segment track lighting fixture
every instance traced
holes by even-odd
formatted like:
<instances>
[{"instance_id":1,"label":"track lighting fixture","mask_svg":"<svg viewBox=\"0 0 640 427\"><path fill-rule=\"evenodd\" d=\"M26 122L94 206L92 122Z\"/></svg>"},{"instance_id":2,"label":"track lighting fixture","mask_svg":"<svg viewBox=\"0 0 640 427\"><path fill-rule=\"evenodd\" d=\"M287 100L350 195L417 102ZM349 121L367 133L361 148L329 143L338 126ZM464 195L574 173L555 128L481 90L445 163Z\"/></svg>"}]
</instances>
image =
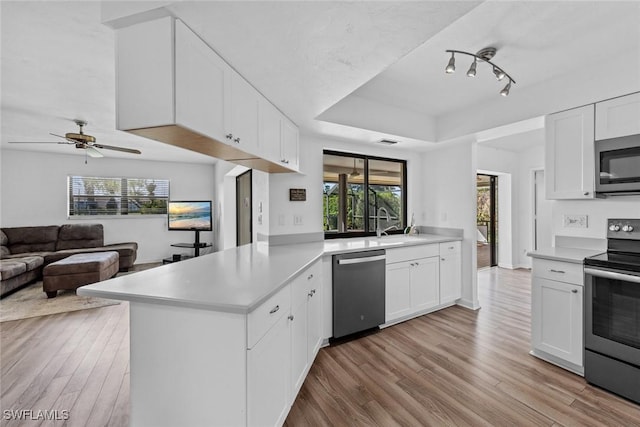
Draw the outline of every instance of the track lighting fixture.
<instances>
[{"instance_id":1,"label":"track lighting fixture","mask_svg":"<svg viewBox=\"0 0 640 427\"><path fill-rule=\"evenodd\" d=\"M492 66L492 70L497 80L500 81L506 77L508 81L507 85L499 92L503 96L508 96L512 84L517 83L501 68L490 61L495 56L497 49L493 47L488 47L480 50L475 54L457 50L445 50L451 53L451 57L445 70L448 75L455 72L455 53L471 56L474 58L473 62L467 72L467 76L472 77L476 76L477 61L485 62Z\"/></svg>"}]
</instances>

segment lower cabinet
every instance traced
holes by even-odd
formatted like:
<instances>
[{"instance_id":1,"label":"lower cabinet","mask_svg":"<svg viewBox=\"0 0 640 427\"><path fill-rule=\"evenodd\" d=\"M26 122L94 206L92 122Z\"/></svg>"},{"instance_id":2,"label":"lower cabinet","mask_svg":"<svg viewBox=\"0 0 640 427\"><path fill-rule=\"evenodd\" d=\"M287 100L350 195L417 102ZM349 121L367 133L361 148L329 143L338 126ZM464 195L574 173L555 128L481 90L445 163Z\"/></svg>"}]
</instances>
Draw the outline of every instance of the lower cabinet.
<instances>
[{"instance_id":1,"label":"lower cabinet","mask_svg":"<svg viewBox=\"0 0 640 427\"><path fill-rule=\"evenodd\" d=\"M290 401L290 386L289 382L290 356L289 352L290 344L290 326L288 317L283 315L262 339L252 348L248 350L247 364L248 368L247 379L247 421L249 426L259 425L272 426L282 424L288 412Z\"/></svg>"},{"instance_id":2,"label":"lower cabinet","mask_svg":"<svg viewBox=\"0 0 640 427\"><path fill-rule=\"evenodd\" d=\"M385 320L387 324L407 319L434 309L442 308L455 302L461 295L461 272L460 241L450 242L398 249L387 249L385 313Z\"/></svg>"},{"instance_id":3,"label":"lower cabinet","mask_svg":"<svg viewBox=\"0 0 640 427\"><path fill-rule=\"evenodd\" d=\"M539 260L534 259L532 279L532 322L531 326L532 336L532 354L580 374L583 374L583 289L582 276L577 274L577 270L582 270L582 265L557 261ZM561 280L553 280L558 276Z\"/></svg>"},{"instance_id":4,"label":"lower cabinet","mask_svg":"<svg viewBox=\"0 0 640 427\"><path fill-rule=\"evenodd\" d=\"M321 262L318 261L303 272L281 291L248 315L247 388L247 425L252 426L256 425L265 426L282 425L301 387L322 342L322 333ZM266 333L260 337L251 331L266 329Z\"/></svg>"}]
</instances>

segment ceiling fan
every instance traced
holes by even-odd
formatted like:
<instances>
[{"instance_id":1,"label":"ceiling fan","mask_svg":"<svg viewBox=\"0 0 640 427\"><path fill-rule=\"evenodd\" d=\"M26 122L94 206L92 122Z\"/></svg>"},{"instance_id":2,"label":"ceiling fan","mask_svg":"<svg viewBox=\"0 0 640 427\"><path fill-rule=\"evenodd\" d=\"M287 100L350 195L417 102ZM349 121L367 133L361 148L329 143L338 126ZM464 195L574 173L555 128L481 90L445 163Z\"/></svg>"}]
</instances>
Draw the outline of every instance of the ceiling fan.
<instances>
[{"instance_id":1,"label":"ceiling fan","mask_svg":"<svg viewBox=\"0 0 640 427\"><path fill-rule=\"evenodd\" d=\"M52 133L49 134L64 139L64 141L57 142L59 144L75 145L76 148L80 149L84 149L86 154L96 158L105 156L97 149L105 149L119 151L132 154L142 154L139 150L96 143L96 137L83 133L83 127L87 125L86 121L76 119L74 121L79 127L79 133L67 133L63 136ZM56 142L46 141L9 141L9 143L56 143Z\"/></svg>"}]
</instances>

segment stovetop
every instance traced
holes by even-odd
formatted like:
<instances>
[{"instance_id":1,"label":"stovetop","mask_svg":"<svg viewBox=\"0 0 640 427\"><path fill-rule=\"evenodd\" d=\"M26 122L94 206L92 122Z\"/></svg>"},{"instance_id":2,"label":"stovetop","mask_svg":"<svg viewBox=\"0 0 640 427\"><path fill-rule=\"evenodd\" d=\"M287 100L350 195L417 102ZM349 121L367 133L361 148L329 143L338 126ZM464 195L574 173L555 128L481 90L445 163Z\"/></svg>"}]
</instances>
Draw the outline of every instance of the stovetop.
<instances>
[{"instance_id":1,"label":"stovetop","mask_svg":"<svg viewBox=\"0 0 640 427\"><path fill-rule=\"evenodd\" d=\"M596 256L587 257L584 261L584 266L601 267L608 268L632 272L636 272L640 273L640 254L634 254L610 252L594 255Z\"/></svg>"},{"instance_id":2,"label":"stovetop","mask_svg":"<svg viewBox=\"0 0 640 427\"><path fill-rule=\"evenodd\" d=\"M632 272L640 272L640 219L608 219L607 226L607 252L584 259L584 266L602 267Z\"/></svg>"}]
</instances>

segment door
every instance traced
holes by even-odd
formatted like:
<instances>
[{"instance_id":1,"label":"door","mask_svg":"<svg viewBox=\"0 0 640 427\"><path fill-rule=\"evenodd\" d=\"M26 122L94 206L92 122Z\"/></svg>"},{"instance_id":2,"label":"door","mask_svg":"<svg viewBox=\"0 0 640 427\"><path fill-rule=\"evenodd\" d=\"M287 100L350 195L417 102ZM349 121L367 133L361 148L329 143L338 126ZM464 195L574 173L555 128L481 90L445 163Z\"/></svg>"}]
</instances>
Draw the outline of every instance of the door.
<instances>
[{"instance_id":1,"label":"door","mask_svg":"<svg viewBox=\"0 0 640 427\"><path fill-rule=\"evenodd\" d=\"M544 170L536 170L534 173L534 184L533 229L533 239L532 246L533 250L552 246L552 228L551 223L552 217L551 206L551 202L545 198L545 175Z\"/></svg>"},{"instance_id":2,"label":"door","mask_svg":"<svg viewBox=\"0 0 640 427\"><path fill-rule=\"evenodd\" d=\"M497 255L497 202L497 188L498 176L483 174L477 174L477 268L491 267L496 266L498 262Z\"/></svg>"},{"instance_id":3,"label":"door","mask_svg":"<svg viewBox=\"0 0 640 427\"><path fill-rule=\"evenodd\" d=\"M236 177L236 243L238 247L252 242L252 171L249 170L244 173Z\"/></svg>"}]
</instances>

